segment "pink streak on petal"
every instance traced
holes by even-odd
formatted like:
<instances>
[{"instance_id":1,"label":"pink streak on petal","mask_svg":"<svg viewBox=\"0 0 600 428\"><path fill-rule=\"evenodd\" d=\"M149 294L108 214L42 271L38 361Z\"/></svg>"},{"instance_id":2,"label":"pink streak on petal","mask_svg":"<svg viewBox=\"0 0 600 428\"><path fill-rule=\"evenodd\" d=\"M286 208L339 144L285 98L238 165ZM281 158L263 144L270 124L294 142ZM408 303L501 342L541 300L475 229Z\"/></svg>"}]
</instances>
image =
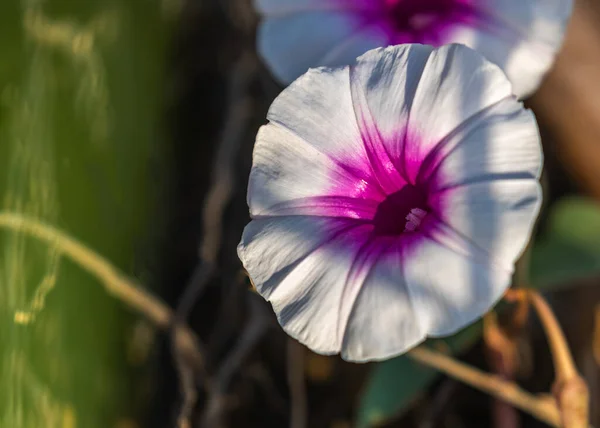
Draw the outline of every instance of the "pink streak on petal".
<instances>
[{"instance_id":1,"label":"pink streak on petal","mask_svg":"<svg viewBox=\"0 0 600 428\"><path fill-rule=\"evenodd\" d=\"M269 211L270 215L300 215L350 218L362 220L369 220L374 217L378 206L378 202L374 200L343 196L314 196L283 202L271 207Z\"/></svg>"},{"instance_id":2,"label":"pink streak on petal","mask_svg":"<svg viewBox=\"0 0 600 428\"><path fill-rule=\"evenodd\" d=\"M328 219L330 234L321 244L321 248L330 242L339 239L342 234L346 242L351 242L344 249L353 259L352 268L348 275L347 282L352 283L364 280L366 275L380 256L384 254L396 253L408 257L417 244L431 229L435 228L438 221L435 217L427 219L420 231L407 233L397 236L385 235L381 236L373 233L374 227L370 224L343 218L332 218Z\"/></svg>"},{"instance_id":3,"label":"pink streak on petal","mask_svg":"<svg viewBox=\"0 0 600 428\"><path fill-rule=\"evenodd\" d=\"M289 214L296 210L302 214L350 218L354 218L373 224L373 234L377 236L395 236L400 239L406 238L415 226L415 213L428 212L433 208L429 206L431 196L429 190L430 178L426 174L419 182L417 179L427 154L423 149L422 139L413 132L400 129L390 141L383 141L382 137L376 129L373 119L367 114L367 120L360 124L366 154L361 157L353 156L347 161L343 159L336 159L340 171L360 171L364 176L368 174L370 181L363 180L358 173L350 174L342 180L336 179L337 172L331 171L331 187L321 197L289 202L280 208ZM375 180L379 185L372 184ZM367 102L361 102L364 107Z\"/></svg>"},{"instance_id":4,"label":"pink streak on petal","mask_svg":"<svg viewBox=\"0 0 600 428\"><path fill-rule=\"evenodd\" d=\"M358 85L352 84L352 93L355 116L360 130L364 148L372 170L381 187L388 195L400 189L407 184L401 172L394 161L393 156L386 146L387 146L377 125L376 120L370 109L366 94L362 85ZM355 68L350 68L351 82L356 82L355 72ZM404 118L398 118L400 124Z\"/></svg>"},{"instance_id":5,"label":"pink streak on petal","mask_svg":"<svg viewBox=\"0 0 600 428\"><path fill-rule=\"evenodd\" d=\"M338 340L344 337L346 328L358 295L374 267L383 255L390 260L399 260L401 268L425 238L434 235L434 231L439 228L439 219L434 216L428 216L416 232L404 232L397 234L380 234L376 232L378 224L343 218L329 218L331 235L322 246L343 236L346 243L343 250L348 256L353 258L350 271L345 279L343 291L340 300L338 311L339 316L337 330ZM425 194L402 195L403 191L415 192L420 193L417 188L407 185L397 192L388 197L384 203L391 198L400 197L400 204L404 203L413 204L412 197L425 197ZM398 278L398 283L403 283L403 278ZM394 254L398 257L388 257Z\"/></svg>"}]
</instances>

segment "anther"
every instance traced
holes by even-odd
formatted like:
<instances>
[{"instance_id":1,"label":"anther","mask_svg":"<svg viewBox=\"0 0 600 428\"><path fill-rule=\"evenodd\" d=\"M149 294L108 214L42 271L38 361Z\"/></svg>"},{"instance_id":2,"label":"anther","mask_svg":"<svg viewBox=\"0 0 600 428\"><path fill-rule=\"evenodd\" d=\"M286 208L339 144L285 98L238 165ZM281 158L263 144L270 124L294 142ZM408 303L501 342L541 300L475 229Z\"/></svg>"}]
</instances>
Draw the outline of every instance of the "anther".
<instances>
[{"instance_id":1,"label":"anther","mask_svg":"<svg viewBox=\"0 0 600 428\"><path fill-rule=\"evenodd\" d=\"M416 230L419 226L426 215L427 215L427 211L419 208L413 208L406 217L407 223L406 223L404 231L408 231L411 232Z\"/></svg>"}]
</instances>

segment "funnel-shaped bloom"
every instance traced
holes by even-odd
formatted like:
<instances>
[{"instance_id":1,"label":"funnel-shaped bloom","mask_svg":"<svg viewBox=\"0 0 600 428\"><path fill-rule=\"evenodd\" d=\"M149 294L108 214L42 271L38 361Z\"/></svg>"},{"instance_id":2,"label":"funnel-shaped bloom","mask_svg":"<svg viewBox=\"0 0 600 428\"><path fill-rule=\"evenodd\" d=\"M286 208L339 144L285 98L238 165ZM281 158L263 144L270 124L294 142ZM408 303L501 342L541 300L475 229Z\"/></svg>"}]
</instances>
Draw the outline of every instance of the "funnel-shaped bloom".
<instances>
[{"instance_id":1,"label":"funnel-shaped bloom","mask_svg":"<svg viewBox=\"0 0 600 428\"><path fill-rule=\"evenodd\" d=\"M402 353L430 336L449 335L478 318L500 298L510 281L514 263L527 242L542 198L538 181L542 157L535 118L511 93L511 86L501 70L474 51L461 45L450 45L437 49L421 45L404 45L369 51L350 67L312 69L280 94L269 110L268 123L258 132L247 198L253 220L245 230L237 251L259 293L271 302L281 324L290 335L322 354L342 353L343 358L354 361L381 359Z\"/></svg>"},{"instance_id":2,"label":"funnel-shaped bloom","mask_svg":"<svg viewBox=\"0 0 600 428\"><path fill-rule=\"evenodd\" d=\"M450 43L461 43L477 50L506 71L517 95L525 96L534 91L549 68L562 41L567 21L572 9L572 0L254 0L264 18L258 37L259 50L276 77L284 83L289 83L312 67L345 65L351 63L360 55L370 49L406 43L418 43L439 46Z\"/></svg>"}]
</instances>

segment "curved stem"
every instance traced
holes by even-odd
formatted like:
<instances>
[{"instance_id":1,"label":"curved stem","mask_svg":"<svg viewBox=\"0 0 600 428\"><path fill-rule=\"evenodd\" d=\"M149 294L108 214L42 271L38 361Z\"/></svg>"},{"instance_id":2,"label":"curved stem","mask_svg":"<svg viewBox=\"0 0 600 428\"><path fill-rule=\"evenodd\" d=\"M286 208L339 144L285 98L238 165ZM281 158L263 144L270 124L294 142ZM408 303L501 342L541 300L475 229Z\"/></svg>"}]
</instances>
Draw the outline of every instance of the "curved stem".
<instances>
[{"instance_id":1,"label":"curved stem","mask_svg":"<svg viewBox=\"0 0 600 428\"><path fill-rule=\"evenodd\" d=\"M562 330L550 306L538 292L532 289L508 289L505 295L506 300L518 303L528 300L537 313L546 335L553 359L555 374L555 379L553 387L553 395L555 396L561 417L562 425L566 428L588 428L589 406L589 392L584 380L578 373Z\"/></svg>"},{"instance_id":2,"label":"curved stem","mask_svg":"<svg viewBox=\"0 0 600 428\"><path fill-rule=\"evenodd\" d=\"M566 381L578 376L572 357L563 332L550 307L540 294L536 291L529 289L525 291L529 300L536 311L546 334L554 362L556 381Z\"/></svg>"},{"instance_id":3,"label":"curved stem","mask_svg":"<svg viewBox=\"0 0 600 428\"><path fill-rule=\"evenodd\" d=\"M307 394L305 382L305 374L304 370L305 356L305 352L304 347L297 342L293 338L288 338L287 349L287 375L290 393L291 403L291 407L290 428L307 428L307 415L308 411Z\"/></svg>"},{"instance_id":4,"label":"curved stem","mask_svg":"<svg viewBox=\"0 0 600 428\"><path fill-rule=\"evenodd\" d=\"M173 318L173 311L159 299L146 292L136 281L128 277L117 269L106 259L75 239L56 228L42 223L35 219L26 217L16 213L0 212L0 228L24 233L54 246L73 261L103 283L107 292L126 303L132 308L145 316L162 329L170 329ZM188 327L178 326L178 340L181 351L190 358L196 368L201 369L203 365L201 354L194 334Z\"/></svg>"},{"instance_id":5,"label":"curved stem","mask_svg":"<svg viewBox=\"0 0 600 428\"><path fill-rule=\"evenodd\" d=\"M526 292L527 297L536 311L543 327L551 350L555 372L555 380L553 389L560 411L564 428L588 428L589 408L589 393L586 383L578 373L565 337L561 328L549 305L537 291L529 289Z\"/></svg>"},{"instance_id":6,"label":"curved stem","mask_svg":"<svg viewBox=\"0 0 600 428\"><path fill-rule=\"evenodd\" d=\"M515 381L516 377L516 373L519 365L518 348L518 336L514 334L505 327L500 325L497 314L492 311L484 316L483 321L483 342L485 346L485 356L491 373L506 381ZM518 410L515 407L504 401L496 398L492 403L493 426L497 428L516 428L520 427L520 419ZM509 321L503 324L519 324L520 322L517 310L511 314Z\"/></svg>"},{"instance_id":7,"label":"curved stem","mask_svg":"<svg viewBox=\"0 0 600 428\"><path fill-rule=\"evenodd\" d=\"M540 420L554 427L561 427L560 414L552 398L534 396L518 387L515 383L503 380L496 376L491 375L454 359L448 356L421 346L408 352L408 356L422 364L433 368L455 379L507 402Z\"/></svg>"}]
</instances>

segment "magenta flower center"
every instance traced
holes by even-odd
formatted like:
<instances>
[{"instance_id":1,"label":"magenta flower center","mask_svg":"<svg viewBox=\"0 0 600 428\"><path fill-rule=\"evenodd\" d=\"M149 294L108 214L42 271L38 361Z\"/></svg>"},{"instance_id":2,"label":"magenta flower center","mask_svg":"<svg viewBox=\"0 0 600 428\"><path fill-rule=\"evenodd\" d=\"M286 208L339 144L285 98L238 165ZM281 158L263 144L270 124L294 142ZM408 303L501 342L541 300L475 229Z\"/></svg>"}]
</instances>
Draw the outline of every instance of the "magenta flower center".
<instances>
[{"instance_id":1,"label":"magenta flower center","mask_svg":"<svg viewBox=\"0 0 600 428\"><path fill-rule=\"evenodd\" d=\"M374 234L380 236L396 236L404 233L408 233L417 231L422 221L429 211L426 202L426 194L421 188L410 185L406 185L400 190L387 196L379 205L373 219L374 229Z\"/></svg>"},{"instance_id":2,"label":"magenta flower center","mask_svg":"<svg viewBox=\"0 0 600 428\"><path fill-rule=\"evenodd\" d=\"M377 25L387 33L390 44L415 43L421 43L442 44L446 42L448 31L456 25L476 26L483 22L484 15L481 10L476 7L477 0L353 0L354 2L361 3L364 7L361 19L362 25ZM373 3L379 4L373 7Z\"/></svg>"}]
</instances>

